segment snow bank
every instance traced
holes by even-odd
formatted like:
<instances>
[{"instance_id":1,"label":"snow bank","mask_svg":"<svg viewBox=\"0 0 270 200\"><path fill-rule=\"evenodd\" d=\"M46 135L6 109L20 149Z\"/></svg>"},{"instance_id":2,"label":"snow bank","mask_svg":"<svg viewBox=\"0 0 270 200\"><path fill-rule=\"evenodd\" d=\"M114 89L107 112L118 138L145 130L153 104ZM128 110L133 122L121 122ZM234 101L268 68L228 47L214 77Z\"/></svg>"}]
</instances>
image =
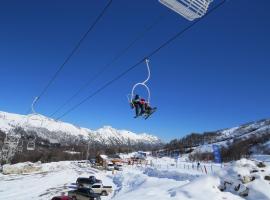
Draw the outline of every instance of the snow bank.
<instances>
[{"instance_id":1,"label":"snow bank","mask_svg":"<svg viewBox=\"0 0 270 200\"><path fill-rule=\"evenodd\" d=\"M112 178L114 183L117 187L116 193L120 191L123 193L131 192L131 191L135 190L141 186L147 179L147 177L140 174L128 173L124 174L126 175L120 174L119 174Z\"/></svg>"},{"instance_id":2,"label":"snow bank","mask_svg":"<svg viewBox=\"0 0 270 200\"><path fill-rule=\"evenodd\" d=\"M195 175L185 173L177 172L179 171L169 170L161 170L154 168L149 167L145 169L143 173L149 176L150 177L163 178L172 179L178 181L184 181L188 180L190 181L194 180L194 179L199 177L199 175L193 174Z\"/></svg>"},{"instance_id":3,"label":"snow bank","mask_svg":"<svg viewBox=\"0 0 270 200\"><path fill-rule=\"evenodd\" d=\"M63 161L59 162L45 163L42 164L41 162L33 163L29 162L19 163L11 165L12 164L7 164L3 166L3 171L2 173L6 175L9 174L26 174L46 172L53 172L62 170L70 167L70 162L68 161Z\"/></svg>"},{"instance_id":4,"label":"snow bank","mask_svg":"<svg viewBox=\"0 0 270 200\"><path fill-rule=\"evenodd\" d=\"M3 171L2 173L6 175L9 174L20 174L31 173L41 171L42 168L41 163L36 163L27 162L23 163L20 163L12 165L8 164L7 164L3 166Z\"/></svg>"},{"instance_id":5,"label":"snow bank","mask_svg":"<svg viewBox=\"0 0 270 200\"><path fill-rule=\"evenodd\" d=\"M197 178L196 175L192 176L189 174L181 173L174 171L162 171L152 168L147 168L143 171L139 169L135 168L131 168L126 171L113 177L113 181L117 188L114 195L113 200L124 200L129 199L133 200L137 199L158 200L156 199L169 200L225 200L223 199L232 200L243 200L242 198L236 195L229 193L225 192L221 192L218 187L220 185L220 181L219 177L209 176L204 176L200 178Z\"/></svg>"},{"instance_id":6,"label":"snow bank","mask_svg":"<svg viewBox=\"0 0 270 200\"><path fill-rule=\"evenodd\" d=\"M216 177L210 176L206 176L208 177L203 177L189 183L183 186L170 190L169 193L172 198L171 199L192 200L207 200L211 199L216 200L221 200L225 199L232 200L243 200L243 199L237 196L230 193L225 192L221 192L218 188L220 184L220 179Z\"/></svg>"},{"instance_id":7,"label":"snow bank","mask_svg":"<svg viewBox=\"0 0 270 200\"><path fill-rule=\"evenodd\" d=\"M247 199L251 199L270 200L270 181L265 180L265 176L270 176L270 166L266 164L265 167L258 167L259 162L245 159L240 160L235 162L220 171L216 173L221 179L222 184L226 186L223 190L239 195L242 191L248 190L248 194ZM240 187L238 192L235 188L237 188Z\"/></svg>"}]
</instances>

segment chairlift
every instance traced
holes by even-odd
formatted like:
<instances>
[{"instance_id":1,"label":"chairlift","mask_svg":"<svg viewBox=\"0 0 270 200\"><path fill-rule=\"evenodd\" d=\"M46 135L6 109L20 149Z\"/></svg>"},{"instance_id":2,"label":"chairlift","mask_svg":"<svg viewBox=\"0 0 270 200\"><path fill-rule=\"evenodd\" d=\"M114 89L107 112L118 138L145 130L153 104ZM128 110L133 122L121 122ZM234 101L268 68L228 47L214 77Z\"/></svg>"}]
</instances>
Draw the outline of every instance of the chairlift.
<instances>
[{"instance_id":1,"label":"chairlift","mask_svg":"<svg viewBox=\"0 0 270 200\"><path fill-rule=\"evenodd\" d=\"M27 150L30 151L36 150L35 149L35 145L36 137L35 135L33 140L29 140L27 144Z\"/></svg>"},{"instance_id":2,"label":"chairlift","mask_svg":"<svg viewBox=\"0 0 270 200\"><path fill-rule=\"evenodd\" d=\"M9 150L9 144L5 142L2 147L2 152L8 152Z\"/></svg>"},{"instance_id":3,"label":"chairlift","mask_svg":"<svg viewBox=\"0 0 270 200\"><path fill-rule=\"evenodd\" d=\"M35 142L33 141L29 141L27 144L27 149L28 151L32 151L35 150Z\"/></svg>"},{"instance_id":4,"label":"chairlift","mask_svg":"<svg viewBox=\"0 0 270 200\"><path fill-rule=\"evenodd\" d=\"M21 153L23 152L23 140L20 141L22 142L18 145L17 150L20 154Z\"/></svg>"},{"instance_id":5,"label":"chairlift","mask_svg":"<svg viewBox=\"0 0 270 200\"><path fill-rule=\"evenodd\" d=\"M157 108L156 107L152 108L150 105L151 93L149 87L147 86L147 82L148 82L151 76L151 73L149 64L149 60L147 59L145 60L148 73L148 75L146 79L142 82L139 82L135 84L132 88L131 94L129 95L128 96L128 100L132 108L134 108L134 106L137 110L136 106L138 106L133 102L134 98L139 98L139 95L135 95L135 89L139 86L143 86L146 90L148 95L146 100L142 98L142 100L140 97L140 106L144 106L144 111L143 115L141 110L141 114L138 115L137 111L136 110L136 114L135 118L139 116L143 116L145 120L146 119L155 112ZM141 109L142 111L142 108Z\"/></svg>"},{"instance_id":6,"label":"chairlift","mask_svg":"<svg viewBox=\"0 0 270 200\"><path fill-rule=\"evenodd\" d=\"M206 14L210 4L213 0L159 0L160 4L161 3L172 10L176 12L182 16L186 19L190 21L192 21L198 18L200 18L204 16Z\"/></svg>"}]
</instances>

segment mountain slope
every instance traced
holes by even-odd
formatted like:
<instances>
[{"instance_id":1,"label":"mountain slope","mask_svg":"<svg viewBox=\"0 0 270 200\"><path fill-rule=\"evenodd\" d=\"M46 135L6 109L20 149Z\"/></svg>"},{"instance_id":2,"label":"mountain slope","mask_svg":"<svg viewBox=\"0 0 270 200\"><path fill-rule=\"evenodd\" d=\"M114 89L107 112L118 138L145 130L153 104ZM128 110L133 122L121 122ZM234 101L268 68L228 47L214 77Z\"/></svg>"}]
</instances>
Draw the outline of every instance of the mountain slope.
<instances>
[{"instance_id":1,"label":"mountain slope","mask_svg":"<svg viewBox=\"0 0 270 200\"><path fill-rule=\"evenodd\" d=\"M262 120L256 121L248 123L231 128L201 133L193 133L186 136L180 139L175 139L169 142L166 146L167 149L172 150L179 150L183 153L192 153L193 155L198 154L194 159L210 159L213 151L213 145L219 145L222 150L222 157L228 161L236 159L254 154L270 154L270 119L264 119Z\"/></svg>"},{"instance_id":2,"label":"mountain slope","mask_svg":"<svg viewBox=\"0 0 270 200\"><path fill-rule=\"evenodd\" d=\"M252 122L228 129L220 130L211 133L214 135L210 139L206 137L204 144L197 146L193 152L194 153L199 153L212 152L213 150L212 144L216 144L226 149L228 155L232 156L238 155L238 157L259 153L260 154L266 154L270 152L269 144L270 138L270 120L268 119Z\"/></svg>"},{"instance_id":3,"label":"mountain slope","mask_svg":"<svg viewBox=\"0 0 270 200\"><path fill-rule=\"evenodd\" d=\"M27 132L31 137L31 132L35 132L37 138L41 139L46 140L50 143L65 143L85 141L89 141L98 142L109 145L112 144L137 144L142 143L152 145L159 144L162 142L157 137L147 134L138 134L125 130L118 130L113 128L109 126L106 126L97 130L93 130L85 128L78 127L69 123L54 120L38 114L24 115L15 114L4 112L0 112L0 130L3 132L8 134L12 130L16 128L20 128Z\"/></svg>"}]
</instances>

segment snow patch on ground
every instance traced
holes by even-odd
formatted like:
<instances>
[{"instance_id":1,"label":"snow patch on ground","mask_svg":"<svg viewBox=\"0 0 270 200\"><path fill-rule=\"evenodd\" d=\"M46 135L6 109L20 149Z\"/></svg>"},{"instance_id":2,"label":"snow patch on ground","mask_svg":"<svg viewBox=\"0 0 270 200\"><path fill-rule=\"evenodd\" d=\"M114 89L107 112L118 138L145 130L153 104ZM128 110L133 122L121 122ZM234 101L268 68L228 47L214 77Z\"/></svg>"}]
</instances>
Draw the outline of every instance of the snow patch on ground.
<instances>
[{"instance_id":1,"label":"snow patch on ground","mask_svg":"<svg viewBox=\"0 0 270 200\"><path fill-rule=\"evenodd\" d=\"M187 181L187 180L191 181L199 177L199 175L194 175L185 173L177 172L179 171L169 170L161 170L154 168L149 167L145 169L143 173L150 177L163 178L172 179L178 181Z\"/></svg>"}]
</instances>

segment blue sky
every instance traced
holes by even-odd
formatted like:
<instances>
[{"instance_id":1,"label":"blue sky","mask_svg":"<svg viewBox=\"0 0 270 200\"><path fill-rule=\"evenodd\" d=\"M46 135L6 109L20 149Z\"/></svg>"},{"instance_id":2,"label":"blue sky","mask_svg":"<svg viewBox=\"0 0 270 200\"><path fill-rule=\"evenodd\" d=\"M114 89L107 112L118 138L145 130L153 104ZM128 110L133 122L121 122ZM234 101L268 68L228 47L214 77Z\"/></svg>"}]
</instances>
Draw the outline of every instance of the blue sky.
<instances>
[{"instance_id":1,"label":"blue sky","mask_svg":"<svg viewBox=\"0 0 270 200\"><path fill-rule=\"evenodd\" d=\"M158 111L148 120L133 120L133 112L129 107L126 96L130 91L134 83L143 80L147 74L145 66L141 65L130 73L66 116L62 120L95 129L107 124L122 129L129 129L136 132L148 132L156 135L165 140L181 137L191 132L200 132L235 126L247 122L270 117L269 105L270 101L270 63L269 59L270 45L269 37L270 33L270 14L268 10L270 4L269 0L263 0L252 4L245 0L229 1L214 13L210 15L181 37L155 55L151 59L152 78L149 83L152 94L152 105L158 107ZM1 86L0 110L22 114L26 113L34 97L38 95L88 27L108 1L103 0L89 1L85 0L77 1L55 1L13 0L11 1L1 1L0 12L1 29L0 34L0 64ZM190 23L180 16L164 7L156 0L146 0L133 1L119 0L114 2L104 17L90 34L81 47L38 103L36 109L40 114L48 115L52 113L82 85L110 61L148 26L161 15L166 16L139 41L104 74L62 110L62 113L107 82L132 65L167 39ZM144 89L139 89L140 94L145 95ZM215 0L214 4L221 1Z\"/></svg>"}]
</instances>

